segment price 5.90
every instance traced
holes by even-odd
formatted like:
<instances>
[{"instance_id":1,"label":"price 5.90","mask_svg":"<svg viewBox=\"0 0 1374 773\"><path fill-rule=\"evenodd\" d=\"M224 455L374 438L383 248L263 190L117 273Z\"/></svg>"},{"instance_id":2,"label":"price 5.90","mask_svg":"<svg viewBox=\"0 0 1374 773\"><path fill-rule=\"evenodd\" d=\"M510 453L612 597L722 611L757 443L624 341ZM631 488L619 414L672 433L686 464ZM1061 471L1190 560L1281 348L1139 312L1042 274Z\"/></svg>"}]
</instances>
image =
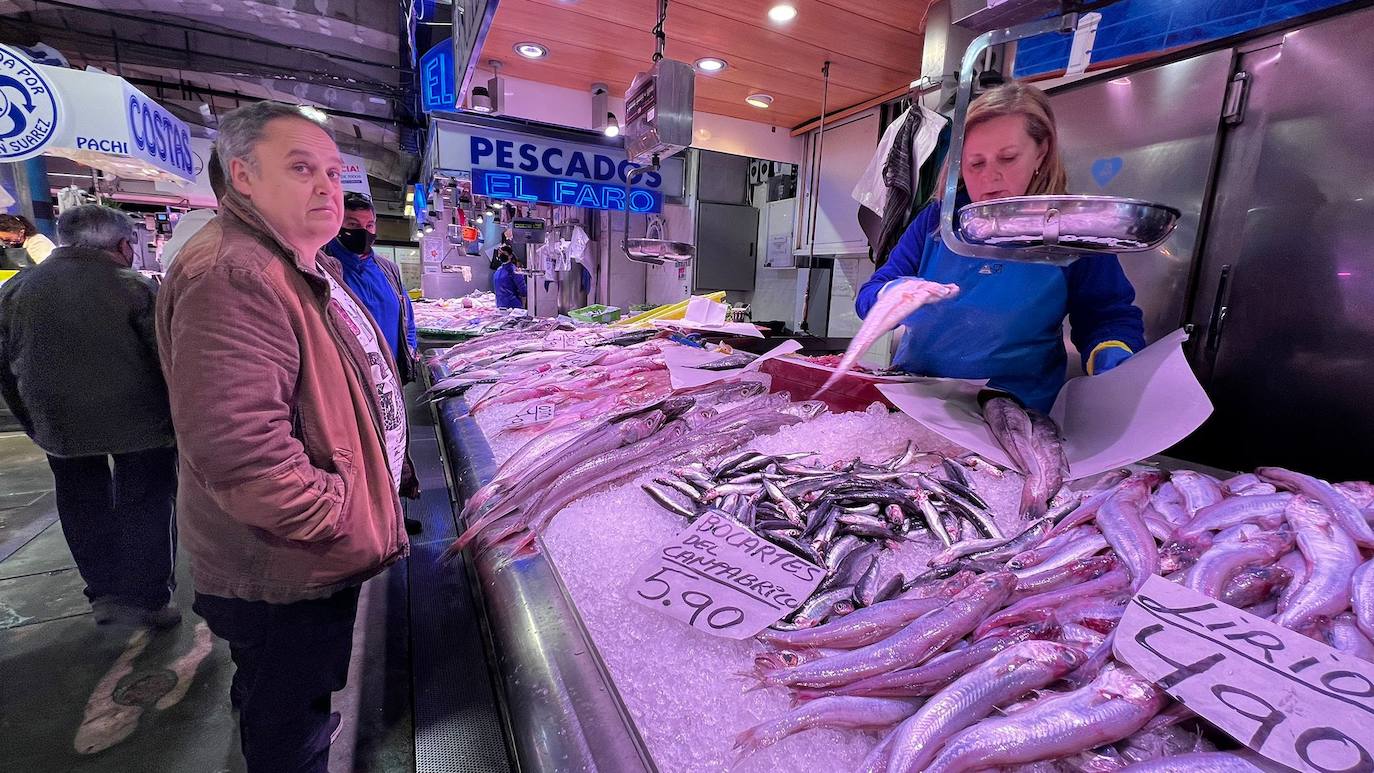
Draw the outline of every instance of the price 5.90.
<instances>
[{"instance_id":1,"label":"price 5.90","mask_svg":"<svg viewBox=\"0 0 1374 773\"><path fill-rule=\"evenodd\" d=\"M648 601L658 601L665 607L670 607L677 601L694 610L686 621L695 627L699 619L708 627L715 630L723 630L744 622L745 614L740 608L732 606L715 606L715 599L710 594L696 590L688 590L678 591L670 580L682 580L670 576L665 580L665 573L671 573L695 582L699 579L686 572L670 568L664 567L643 579L645 585L653 584L652 593L647 593L642 589L636 591L640 597Z\"/></svg>"}]
</instances>

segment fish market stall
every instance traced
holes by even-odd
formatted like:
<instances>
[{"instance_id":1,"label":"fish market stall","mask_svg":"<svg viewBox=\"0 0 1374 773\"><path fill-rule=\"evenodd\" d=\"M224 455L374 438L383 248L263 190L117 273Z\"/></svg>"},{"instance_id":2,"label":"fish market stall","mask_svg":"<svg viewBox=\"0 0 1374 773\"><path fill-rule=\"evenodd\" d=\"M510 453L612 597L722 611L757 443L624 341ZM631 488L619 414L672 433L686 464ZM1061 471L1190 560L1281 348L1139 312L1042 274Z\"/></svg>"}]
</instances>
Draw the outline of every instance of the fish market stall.
<instances>
[{"instance_id":1,"label":"fish market stall","mask_svg":"<svg viewBox=\"0 0 1374 773\"><path fill-rule=\"evenodd\" d=\"M1351 713L1330 709L1359 691L1350 686L1374 673L1374 574L1373 487L1366 483L1334 484L1275 467L1225 477L1173 465L1170 473L1144 464L1072 480L1055 423L998 395L984 399L983 417L1011 463L994 464L886 404L845 412L775 393L765 363L672 340L657 331L527 320L432 355L431 369L464 527L459 543L481 581L519 764L544 770L1113 770L1136 764L1151 770L1246 770L1346 768L1374 745ZM1231 629L1339 664L1312 679L1265 680L1263 659L1213 632ZM744 544L784 565L817 569L810 585L760 572L749 599L723 555ZM1331 713L1296 712L1267 739L1246 731L1250 705L1224 699L1228 688L1272 704L1297 698ZM796 595L767 621L749 601L781 600L780 587ZM1213 630L1167 612L1214 609Z\"/></svg>"}]
</instances>

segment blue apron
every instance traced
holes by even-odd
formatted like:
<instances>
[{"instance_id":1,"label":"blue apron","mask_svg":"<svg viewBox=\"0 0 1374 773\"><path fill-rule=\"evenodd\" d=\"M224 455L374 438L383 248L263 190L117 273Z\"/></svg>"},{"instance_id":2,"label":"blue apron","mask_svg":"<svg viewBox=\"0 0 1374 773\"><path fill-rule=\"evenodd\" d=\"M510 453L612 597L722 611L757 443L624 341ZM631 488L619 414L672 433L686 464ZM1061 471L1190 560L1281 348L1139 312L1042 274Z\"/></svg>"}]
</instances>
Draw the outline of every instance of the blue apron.
<instances>
[{"instance_id":1,"label":"blue apron","mask_svg":"<svg viewBox=\"0 0 1374 773\"><path fill-rule=\"evenodd\" d=\"M989 386L1011 392L1028 406L1048 413L1065 380L1066 354L1063 342L1063 324L1067 311L1067 284L1064 271L1057 266L1007 262L959 256L945 247L937 232L927 237L918 276L927 280L958 285L960 292L956 298L924 306L904 321L905 330L894 365L910 372L927 376L989 380Z\"/></svg>"}]
</instances>

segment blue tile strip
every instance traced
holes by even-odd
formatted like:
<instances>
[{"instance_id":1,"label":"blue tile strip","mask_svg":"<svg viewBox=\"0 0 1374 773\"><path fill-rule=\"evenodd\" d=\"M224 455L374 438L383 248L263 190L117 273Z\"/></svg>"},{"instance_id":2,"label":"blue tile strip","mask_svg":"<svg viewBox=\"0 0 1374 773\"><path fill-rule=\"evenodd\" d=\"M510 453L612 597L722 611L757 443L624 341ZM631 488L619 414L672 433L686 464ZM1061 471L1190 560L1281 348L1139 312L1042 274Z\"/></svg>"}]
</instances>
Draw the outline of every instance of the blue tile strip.
<instances>
[{"instance_id":1,"label":"blue tile strip","mask_svg":"<svg viewBox=\"0 0 1374 773\"><path fill-rule=\"evenodd\" d=\"M1342 4L1347 0L1125 0L1103 9L1092 59L1101 62L1201 43L1241 33ZM1021 78L1061 71L1067 67L1072 35L1049 33L1021 41L1018 50L1014 75Z\"/></svg>"}]
</instances>

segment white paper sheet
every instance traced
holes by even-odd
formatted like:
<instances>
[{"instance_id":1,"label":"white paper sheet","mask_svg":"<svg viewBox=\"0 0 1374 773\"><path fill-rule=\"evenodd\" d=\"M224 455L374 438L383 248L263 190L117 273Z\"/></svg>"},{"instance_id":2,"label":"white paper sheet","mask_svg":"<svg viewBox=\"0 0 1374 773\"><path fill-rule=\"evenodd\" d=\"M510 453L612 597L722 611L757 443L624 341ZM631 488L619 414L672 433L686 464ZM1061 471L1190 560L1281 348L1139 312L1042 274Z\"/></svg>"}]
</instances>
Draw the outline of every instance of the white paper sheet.
<instances>
[{"instance_id":1,"label":"white paper sheet","mask_svg":"<svg viewBox=\"0 0 1374 773\"><path fill-rule=\"evenodd\" d=\"M724 324L728 311L726 305L703 296L692 296L689 300L688 307L684 315L686 321L697 324L716 326Z\"/></svg>"},{"instance_id":2,"label":"white paper sheet","mask_svg":"<svg viewBox=\"0 0 1374 773\"><path fill-rule=\"evenodd\" d=\"M1065 453L1071 465L1070 479L1078 479L1131 464L1168 449L1199 427L1213 411L1211 403L1192 371L1180 345L1188 338L1181 328L1148 347L1107 373L1070 379L1063 387L1050 414L1059 425L1065 438ZM987 382L946 379L924 379L908 383L879 385L881 392L905 413L946 438L1006 467L1014 466L985 423L975 397Z\"/></svg>"},{"instance_id":3,"label":"white paper sheet","mask_svg":"<svg viewBox=\"0 0 1374 773\"><path fill-rule=\"evenodd\" d=\"M656 327L689 330L695 330L732 336L743 336L759 338L764 338L763 333L754 325L747 323L739 323L729 322L715 325L693 322L685 320L655 320L651 323Z\"/></svg>"},{"instance_id":4,"label":"white paper sheet","mask_svg":"<svg viewBox=\"0 0 1374 773\"><path fill-rule=\"evenodd\" d=\"M665 362L668 367L673 388L678 389L700 386L722 380L737 377L742 373L755 372L763 362L799 350L802 344L795 340L789 340L780 344L741 368L723 371L703 370L696 366L719 359L725 356L718 352L684 346L666 346L663 351Z\"/></svg>"}]
</instances>

